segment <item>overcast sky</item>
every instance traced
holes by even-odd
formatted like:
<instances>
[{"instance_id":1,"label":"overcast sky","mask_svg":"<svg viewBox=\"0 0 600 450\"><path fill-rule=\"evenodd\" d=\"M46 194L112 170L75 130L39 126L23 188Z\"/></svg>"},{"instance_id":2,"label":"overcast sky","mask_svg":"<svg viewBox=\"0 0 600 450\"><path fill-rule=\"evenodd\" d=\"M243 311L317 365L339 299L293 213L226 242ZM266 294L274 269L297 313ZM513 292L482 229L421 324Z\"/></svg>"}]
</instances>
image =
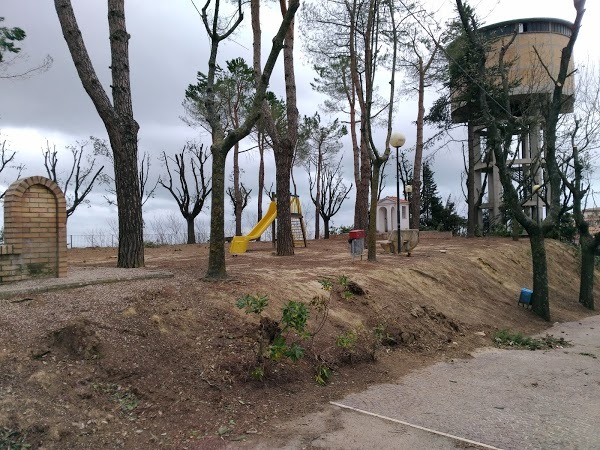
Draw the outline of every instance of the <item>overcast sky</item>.
<instances>
[{"instance_id":1,"label":"overcast sky","mask_svg":"<svg viewBox=\"0 0 600 450\"><path fill-rule=\"evenodd\" d=\"M96 136L104 139L106 132L91 101L82 87L61 32L52 1L26 0L0 0L0 15L6 19L3 25L22 27L28 36L21 44L23 59L8 69L14 71L34 65L50 54L55 62L47 72L21 80L0 79L0 142L6 139L9 148L18 152L18 159L28 166L23 176L44 175L42 149L48 141L64 152L64 146ZM174 153L189 139L197 139L209 146L210 139L181 121L183 96L187 86L195 81L196 71L207 71L207 39L199 16L190 0L126 0L127 29L131 35L130 52L134 115L140 126L140 151L148 151L155 157L162 151ZM96 71L110 96L110 58L105 0L73 0L76 15ZM487 23L527 17L554 17L572 21L574 17L573 0L481 0L472 3ZM434 161L433 168L440 193L444 198L451 194L461 200L460 174L462 167L460 145L439 150ZM106 206L99 189L92 198L93 208L82 207L69 219L68 234L82 234L108 227L106 221L116 217L115 207ZM310 89L310 83L314 76L301 52L302 44L300 35L297 41L296 77L298 88L298 105L301 115L312 115L324 99ZM600 17L598 2L589 0L575 57L598 59L592 32ZM251 64L251 42L248 13L246 24L233 38L222 45L219 62L242 56ZM416 115L415 103L408 99L400 99L393 128L406 134L408 147L414 145L415 135L413 122ZM146 223L171 212L178 214L175 202L160 187L156 196L143 207ZM264 10L262 23L265 55L280 19L279 10ZM441 21L453 11L453 0L431 0L422 2L432 11L437 11ZM255 186L256 156L249 154L242 157L245 184ZM333 220L336 225L352 225L354 191L343 209ZM281 60L271 79L271 89L284 96ZM250 212L245 227L247 231L256 212L256 187L248 208ZM305 206L310 202L305 182L301 182L299 193ZM395 195L395 183L392 174L384 195ZM162 169L154 158L152 173L156 178ZM347 163L352 161L348 142L343 151ZM266 184L274 183L274 170L268 170ZM11 174L2 174L4 187L12 181ZM296 168L296 181L302 181L305 175ZM345 175L351 183L352 171L348 164Z\"/></svg>"}]
</instances>

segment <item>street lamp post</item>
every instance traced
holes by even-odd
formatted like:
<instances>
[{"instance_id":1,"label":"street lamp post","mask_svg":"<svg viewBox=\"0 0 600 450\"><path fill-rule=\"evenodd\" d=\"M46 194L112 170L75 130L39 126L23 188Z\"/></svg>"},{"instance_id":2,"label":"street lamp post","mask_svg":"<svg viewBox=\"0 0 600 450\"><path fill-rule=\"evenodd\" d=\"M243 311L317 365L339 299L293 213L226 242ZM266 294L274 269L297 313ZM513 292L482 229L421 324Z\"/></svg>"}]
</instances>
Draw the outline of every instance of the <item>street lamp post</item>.
<instances>
[{"instance_id":1,"label":"street lamp post","mask_svg":"<svg viewBox=\"0 0 600 450\"><path fill-rule=\"evenodd\" d=\"M400 180L399 175L399 165L398 152L399 148L405 144L406 140L405 136L401 133L395 132L391 134L389 142L391 146L395 147L396 151L396 176L397 192L396 201L397 235L397 251L400 255L401 243L400 218L400 189L399 184Z\"/></svg>"}]
</instances>

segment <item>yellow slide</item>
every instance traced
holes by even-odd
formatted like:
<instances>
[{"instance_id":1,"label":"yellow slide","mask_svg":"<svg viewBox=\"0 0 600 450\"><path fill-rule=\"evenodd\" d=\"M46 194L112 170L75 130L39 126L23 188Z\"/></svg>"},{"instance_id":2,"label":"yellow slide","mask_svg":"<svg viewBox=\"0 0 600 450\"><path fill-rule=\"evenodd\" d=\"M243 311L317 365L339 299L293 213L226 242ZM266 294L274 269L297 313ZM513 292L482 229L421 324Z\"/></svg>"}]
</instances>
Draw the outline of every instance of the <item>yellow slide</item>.
<instances>
[{"instance_id":1,"label":"yellow slide","mask_svg":"<svg viewBox=\"0 0 600 450\"><path fill-rule=\"evenodd\" d=\"M233 254L245 253L247 249L248 243L250 241L258 239L275 219L277 215L277 202L272 200L266 213L255 227L251 230L249 234L244 236L234 236L230 248L229 252Z\"/></svg>"}]
</instances>

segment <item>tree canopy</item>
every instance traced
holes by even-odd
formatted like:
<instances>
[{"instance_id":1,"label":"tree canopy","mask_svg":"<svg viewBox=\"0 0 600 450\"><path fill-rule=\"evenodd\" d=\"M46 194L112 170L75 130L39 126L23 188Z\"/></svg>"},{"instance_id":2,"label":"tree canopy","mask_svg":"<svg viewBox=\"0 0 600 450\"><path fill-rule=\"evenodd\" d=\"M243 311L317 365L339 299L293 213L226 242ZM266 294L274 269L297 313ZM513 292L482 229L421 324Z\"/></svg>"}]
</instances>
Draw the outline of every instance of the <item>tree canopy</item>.
<instances>
[{"instance_id":1,"label":"tree canopy","mask_svg":"<svg viewBox=\"0 0 600 450\"><path fill-rule=\"evenodd\" d=\"M3 60L3 53L8 52L14 53L18 53L21 49L15 45L15 43L24 40L26 36L26 34L24 30L18 27L9 28L7 27L0 27L0 62L4 61ZM0 23L6 19L4 17L0 17Z\"/></svg>"}]
</instances>

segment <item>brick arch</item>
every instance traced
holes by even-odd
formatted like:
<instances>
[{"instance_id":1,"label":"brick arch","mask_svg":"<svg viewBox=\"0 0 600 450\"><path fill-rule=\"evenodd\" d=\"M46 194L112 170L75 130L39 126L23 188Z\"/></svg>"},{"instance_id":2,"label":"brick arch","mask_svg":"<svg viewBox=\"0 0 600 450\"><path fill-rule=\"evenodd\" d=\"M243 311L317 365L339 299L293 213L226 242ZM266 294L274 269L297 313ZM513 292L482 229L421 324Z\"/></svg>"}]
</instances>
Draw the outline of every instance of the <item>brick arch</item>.
<instances>
[{"instance_id":1,"label":"brick arch","mask_svg":"<svg viewBox=\"0 0 600 450\"><path fill-rule=\"evenodd\" d=\"M12 281L34 277L59 277L66 276L66 203L64 194L56 183L46 177L34 176L15 181L9 186L4 198L4 236L5 248L2 253L12 253L11 274L1 273L2 281Z\"/></svg>"}]
</instances>

